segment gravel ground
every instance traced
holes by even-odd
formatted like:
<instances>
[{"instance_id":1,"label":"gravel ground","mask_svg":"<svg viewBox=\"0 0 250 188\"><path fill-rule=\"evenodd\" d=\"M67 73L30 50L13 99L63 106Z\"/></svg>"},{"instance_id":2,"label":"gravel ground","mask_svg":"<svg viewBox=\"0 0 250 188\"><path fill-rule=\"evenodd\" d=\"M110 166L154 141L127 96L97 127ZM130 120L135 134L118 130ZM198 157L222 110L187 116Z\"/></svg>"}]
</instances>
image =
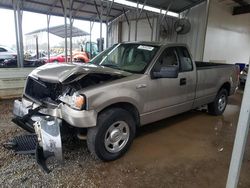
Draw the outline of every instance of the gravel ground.
<instances>
[{"instance_id":1,"label":"gravel ground","mask_svg":"<svg viewBox=\"0 0 250 188\"><path fill-rule=\"evenodd\" d=\"M131 148L125 156L118 160L107 163L101 162L93 159L87 149L86 141L68 140L64 145L64 151L65 163L62 165L54 163L53 159L49 159L48 165L52 172L47 174L39 168L35 161L34 156L26 155L19 155L4 148L3 143L17 135L25 134L26 132L20 129L11 122L12 100L8 100L0 101L0 187L163 187L178 188L182 187L193 188L201 188L211 187L215 188L225 187L232 149L242 94L239 94L231 99L224 116L220 117L211 116L202 112L190 112L158 122L141 129ZM247 150L244 158L239 187L244 188L250 187L249 170L250 172L250 144L247 144Z\"/></svg>"}]
</instances>

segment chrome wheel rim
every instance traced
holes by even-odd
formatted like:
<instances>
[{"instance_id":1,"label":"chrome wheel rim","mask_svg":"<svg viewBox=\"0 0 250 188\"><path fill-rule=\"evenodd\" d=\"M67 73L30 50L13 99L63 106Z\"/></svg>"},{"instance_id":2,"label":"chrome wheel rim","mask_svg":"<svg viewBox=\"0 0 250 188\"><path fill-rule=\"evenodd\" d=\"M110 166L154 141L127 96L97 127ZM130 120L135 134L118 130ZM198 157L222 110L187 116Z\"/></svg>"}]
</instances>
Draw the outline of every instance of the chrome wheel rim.
<instances>
[{"instance_id":1,"label":"chrome wheel rim","mask_svg":"<svg viewBox=\"0 0 250 188\"><path fill-rule=\"evenodd\" d=\"M221 95L221 96L218 101L218 108L221 112L222 111L225 109L226 105L226 96L225 95Z\"/></svg>"},{"instance_id":2,"label":"chrome wheel rim","mask_svg":"<svg viewBox=\"0 0 250 188\"><path fill-rule=\"evenodd\" d=\"M106 150L112 153L115 153L120 151L124 148L128 141L130 132L129 127L127 123L123 121L118 121L114 123L108 128L108 129L105 135L105 139L104 141Z\"/></svg>"}]
</instances>

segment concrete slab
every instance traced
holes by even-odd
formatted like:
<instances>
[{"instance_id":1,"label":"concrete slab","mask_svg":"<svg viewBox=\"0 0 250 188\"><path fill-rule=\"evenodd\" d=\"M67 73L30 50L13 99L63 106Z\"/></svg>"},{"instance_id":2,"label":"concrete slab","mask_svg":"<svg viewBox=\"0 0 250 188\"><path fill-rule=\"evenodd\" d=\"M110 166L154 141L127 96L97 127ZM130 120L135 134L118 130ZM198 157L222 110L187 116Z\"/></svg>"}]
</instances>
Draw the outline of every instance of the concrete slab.
<instances>
[{"instance_id":1,"label":"concrete slab","mask_svg":"<svg viewBox=\"0 0 250 188\"><path fill-rule=\"evenodd\" d=\"M5 99L9 98L18 97L22 95L22 94L26 79L28 75L34 68L1 68L0 71L0 99Z\"/></svg>"}]
</instances>

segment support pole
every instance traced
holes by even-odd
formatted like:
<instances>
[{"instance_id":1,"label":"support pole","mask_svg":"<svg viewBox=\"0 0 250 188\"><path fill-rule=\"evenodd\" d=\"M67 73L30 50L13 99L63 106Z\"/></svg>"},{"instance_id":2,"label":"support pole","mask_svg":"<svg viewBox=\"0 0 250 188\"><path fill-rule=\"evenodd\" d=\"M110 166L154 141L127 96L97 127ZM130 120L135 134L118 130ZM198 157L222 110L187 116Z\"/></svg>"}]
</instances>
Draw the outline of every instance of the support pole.
<instances>
[{"instance_id":1,"label":"support pole","mask_svg":"<svg viewBox=\"0 0 250 188\"><path fill-rule=\"evenodd\" d=\"M90 20L90 60L92 57L92 38L91 40L92 35L92 31L95 21L95 19L92 24Z\"/></svg>"},{"instance_id":2,"label":"support pole","mask_svg":"<svg viewBox=\"0 0 250 188\"><path fill-rule=\"evenodd\" d=\"M17 66L20 67L21 67L20 58L20 54L19 43L18 30L17 15L17 4L16 0L13 0L12 4L13 3L14 16L15 28L16 40L17 56Z\"/></svg>"},{"instance_id":3,"label":"support pole","mask_svg":"<svg viewBox=\"0 0 250 188\"><path fill-rule=\"evenodd\" d=\"M151 18L153 19L152 24L151 37L151 41L153 41L154 29L155 25L154 27L155 23L154 25L155 21L155 18L153 17Z\"/></svg>"},{"instance_id":4,"label":"support pole","mask_svg":"<svg viewBox=\"0 0 250 188\"><path fill-rule=\"evenodd\" d=\"M67 50L67 35L68 37L67 30L67 6L66 8L67 4L67 0L61 0L61 3L63 8L64 16L64 20L65 34L65 60L66 64L68 62L68 58L67 55L68 57Z\"/></svg>"},{"instance_id":5,"label":"support pole","mask_svg":"<svg viewBox=\"0 0 250 188\"><path fill-rule=\"evenodd\" d=\"M92 33L92 24L90 20L90 54L89 55L91 60L92 56L92 44L91 46L92 40L91 41Z\"/></svg>"},{"instance_id":6,"label":"support pole","mask_svg":"<svg viewBox=\"0 0 250 188\"><path fill-rule=\"evenodd\" d=\"M250 74L248 74L245 86L244 93L241 106L239 118L237 126L237 129L235 138L233 150L231 159L226 188L236 188L238 184L240 173L243 157L244 155L249 128L250 118L250 97L249 99L250 93Z\"/></svg>"},{"instance_id":7,"label":"support pole","mask_svg":"<svg viewBox=\"0 0 250 188\"><path fill-rule=\"evenodd\" d=\"M128 35L128 41L130 41L130 32L131 30L130 23L127 16L125 9L123 7L123 13L125 17L129 30Z\"/></svg>"},{"instance_id":8,"label":"support pole","mask_svg":"<svg viewBox=\"0 0 250 188\"><path fill-rule=\"evenodd\" d=\"M72 64L72 56L73 58L72 53L72 28L74 20L73 18L72 20L72 12L74 0L71 0L69 1L70 5L69 3L70 10L69 8L69 13L70 17L69 15L70 25L70 61Z\"/></svg>"},{"instance_id":9,"label":"support pole","mask_svg":"<svg viewBox=\"0 0 250 188\"><path fill-rule=\"evenodd\" d=\"M109 1L107 1L107 6L106 21L106 47L107 49L109 45L108 44L108 40L109 34L108 36L109 30L108 18L109 16L113 6L114 0L112 0L111 4L112 5L108 6L109 5Z\"/></svg>"},{"instance_id":10,"label":"support pole","mask_svg":"<svg viewBox=\"0 0 250 188\"><path fill-rule=\"evenodd\" d=\"M67 55L67 18L65 14L64 17L64 21L65 27L64 25L65 29L65 62L69 61L68 60Z\"/></svg>"},{"instance_id":11,"label":"support pole","mask_svg":"<svg viewBox=\"0 0 250 188\"><path fill-rule=\"evenodd\" d=\"M137 41L137 33L138 19L138 8L139 4L137 1L136 14L135 27L135 41Z\"/></svg>"},{"instance_id":12,"label":"support pole","mask_svg":"<svg viewBox=\"0 0 250 188\"><path fill-rule=\"evenodd\" d=\"M155 40L158 42L160 39L160 28L161 22L160 22L162 14L162 10L161 8L160 13L157 18L156 31Z\"/></svg>"},{"instance_id":13,"label":"support pole","mask_svg":"<svg viewBox=\"0 0 250 188\"><path fill-rule=\"evenodd\" d=\"M135 41L137 41L137 33L138 21L140 18L143 10L145 6L147 0L144 0L143 6L142 7L139 13L139 16L138 13L138 9L139 3L137 2L136 16L135 27Z\"/></svg>"},{"instance_id":14,"label":"support pole","mask_svg":"<svg viewBox=\"0 0 250 188\"><path fill-rule=\"evenodd\" d=\"M24 56L23 43L23 39L22 24L22 15L23 13L20 6L21 6L22 1L18 1L17 4L17 9L18 25L18 31L19 41L19 45L20 55L19 53L20 59L20 67L23 67Z\"/></svg>"},{"instance_id":15,"label":"support pole","mask_svg":"<svg viewBox=\"0 0 250 188\"><path fill-rule=\"evenodd\" d=\"M94 3L98 18L99 18L100 28L100 34L99 47L99 51L102 51L102 21L103 7L102 0L101 3L101 14L100 12L97 5L96 0L94 0ZM90 45L92 45L91 43Z\"/></svg>"},{"instance_id":16,"label":"support pole","mask_svg":"<svg viewBox=\"0 0 250 188\"><path fill-rule=\"evenodd\" d=\"M50 29L49 28L51 15L47 14L47 50L48 62L50 58L50 36L49 38Z\"/></svg>"},{"instance_id":17,"label":"support pole","mask_svg":"<svg viewBox=\"0 0 250 188\"><path fill-rule=\"evenodd\" d=\"M146 11L146 16L151 30L151 40L152 42L153 34L153 26L147 13ZM153 22L153 24L154 24L154 23Z\"/></svg>"},{"instance_id":18,"label":"support pole","mask_svg":"<svg viewBox=\"0 0 250 188\"><path fill-rule=\"evenodd\" d=\"M101 0L101 9L100 22L100 38L99 47L100 51L103 51L102 46L103 46L102 43L102 21L103 9L103 5Z\"/></svg>"},{"instance_id":19,"label":"support pole","mask_svg":"<svg viewBox=\"0 0 250 188\"><path fill-rule=\"evenodd\" d=\"M39 59L39 50L38 39L38 35L35 36L36 46L36 58Z\"/></svg>"}]
</instances>

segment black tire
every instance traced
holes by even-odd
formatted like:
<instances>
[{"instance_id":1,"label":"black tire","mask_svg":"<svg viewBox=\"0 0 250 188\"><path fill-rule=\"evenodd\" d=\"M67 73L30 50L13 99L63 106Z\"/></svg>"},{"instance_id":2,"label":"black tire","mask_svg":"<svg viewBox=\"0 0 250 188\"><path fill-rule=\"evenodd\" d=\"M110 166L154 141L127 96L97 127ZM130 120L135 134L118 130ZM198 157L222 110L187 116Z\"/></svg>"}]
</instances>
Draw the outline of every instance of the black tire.
<instances>
[{"instance_id":1,"label":"black tire","mask_svg":"<svg viewBox=\"0 0 250 188\"><path fill-rule=\"evenodd\" d=\"M133 140L135 136L136 129L136 125L134 120L131 114L127 111L123 109L119 108L111 108L104 111L98 116L97 121L97 126L92 128L89 128L87 134L87 145L89 150L94 157L99 159L103 161L110 161L115 160L121 157L128 149L132 143ZM116 122L124 122L128 125L127 127L129 130L128 138L126 142L120 151L114 152L112 152L108 151L107 146L105 146L105 140L107 136L107 132L112 125L113 127Z\"/></svg>"},{"instance_id":2,"label":"black tire","mask_svg":"<svg viewBox=\"0 0 250 188\"><path fill-rule=\"evenodd\" d=\"M214 102L208 104L208 113L212 114L213 115L217 115L215 116L223 114L224 110L225 111L228 101L228 91L226 89L222 88L218 93L214 101ZM220 105L220 102L222 99L225 100L225 105ZM223 106L225 107L222 107Z\"/></svg>"}]
</instances>

